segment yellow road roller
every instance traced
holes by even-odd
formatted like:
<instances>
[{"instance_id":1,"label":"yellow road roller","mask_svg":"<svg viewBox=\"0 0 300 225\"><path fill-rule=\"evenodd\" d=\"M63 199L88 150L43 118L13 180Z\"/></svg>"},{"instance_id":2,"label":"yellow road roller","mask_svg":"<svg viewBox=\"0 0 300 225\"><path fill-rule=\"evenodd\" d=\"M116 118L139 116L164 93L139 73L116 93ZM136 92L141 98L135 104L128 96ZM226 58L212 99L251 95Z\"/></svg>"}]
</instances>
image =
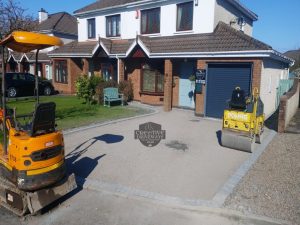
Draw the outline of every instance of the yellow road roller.
<instances>
[{"instance_id":1,"label":"yellow road roller","mask_svg":"<svg viewBox=\"0 0 300 225\"><path fill-rule=\"evenodd\" d=\"M222 133L221 138L221 142L222 146L243 151L249 152L253 152L255 142L260 144L262 141L264 130L264 122L265 118L264 113L264 105L260 98L258 89L254 88L251 95L247 97L244 90L242 90L238 87L233 90L231 99L228 103L228 109L224 109L223 122Z\"/></svg>"}]
</instances>

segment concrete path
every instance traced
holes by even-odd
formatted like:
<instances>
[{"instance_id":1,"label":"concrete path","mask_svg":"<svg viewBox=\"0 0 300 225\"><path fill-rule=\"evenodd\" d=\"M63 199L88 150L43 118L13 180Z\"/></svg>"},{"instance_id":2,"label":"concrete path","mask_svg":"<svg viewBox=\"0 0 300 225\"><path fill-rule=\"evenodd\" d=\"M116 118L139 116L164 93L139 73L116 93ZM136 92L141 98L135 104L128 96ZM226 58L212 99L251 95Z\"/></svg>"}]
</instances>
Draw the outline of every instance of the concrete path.
<instances>
[{"instance_id":1,"label":"concrete path","mask_svg":"<svg viewBox=\"0 0 300 225\"><path fill-rule=\"evenodd\" d=\"M220 209L199 208L191 209L184 209L176 208L155 203L148 201L132 198L128 199L123 197L112 195L107 193L88 190L84 190L77 194L54 210L44 215L36 217L30 217L22 223L33 225L62 225L66 224L71 225L77 225L81 224L88 225L130 225L134 224L151 225L157 225L161 224L166 225L222 225L282 225L286 223L262 217L250 216L246 216L232 211Z\"/></svg>"}]
</instances>

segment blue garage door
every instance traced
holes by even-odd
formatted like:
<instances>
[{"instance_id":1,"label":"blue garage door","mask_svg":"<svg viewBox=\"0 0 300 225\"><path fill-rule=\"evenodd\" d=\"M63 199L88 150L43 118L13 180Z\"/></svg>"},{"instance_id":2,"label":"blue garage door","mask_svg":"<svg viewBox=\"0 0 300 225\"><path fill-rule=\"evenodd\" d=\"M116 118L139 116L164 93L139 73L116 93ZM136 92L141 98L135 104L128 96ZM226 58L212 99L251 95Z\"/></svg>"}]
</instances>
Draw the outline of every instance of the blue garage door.
<instances>
[{"instance_id":1,"label":"blue garage door","mask_svg":"<svg viewBox=\"0 0 300 225\"><path fill-rule=\"evenodd\" d=\"M232 92L234 88L238 86L245 91L246 95L249 95L251 88L252 67L251 64L209 64L207 74L206 111L206 116L216 118L222 118L224 109L227 107L227 102L231 97Z\"/></svg>"}]
</instances>

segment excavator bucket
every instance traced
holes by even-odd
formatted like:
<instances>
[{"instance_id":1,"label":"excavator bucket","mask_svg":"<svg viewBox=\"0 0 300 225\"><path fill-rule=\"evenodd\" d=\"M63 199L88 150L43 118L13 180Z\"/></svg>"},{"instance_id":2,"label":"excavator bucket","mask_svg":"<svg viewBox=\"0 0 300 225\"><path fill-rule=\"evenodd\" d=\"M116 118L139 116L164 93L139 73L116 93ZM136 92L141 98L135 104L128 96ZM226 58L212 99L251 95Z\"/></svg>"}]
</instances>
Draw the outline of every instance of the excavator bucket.
<instances>
[{"instance_id":1,"label":"excavator bucket","mask_svg":"<svg viewBox=\"0 0 300 225\"><path fill-rule=\"evenodd\" d=\"M64 179L54 186L33 192L32 193L28 192L26 196L27 198L27 205L29 210L31 214L35 214L45 207L54 202L60 198L71 192L77 188L77 185L75 179L75 175L73 174L69 176L69 177Z\"/></svg>"},{"instance_id":2,"label":"excavator bucket","mask_svg":"<svg viewBox=\"0 0 300 225\"><path fill-rule=\"evenodd\" d=\"M255 142L254 138L249 137L239 133L223 129L222 131L221 138L221 144L222 146L243 151L252 153L254 149Z\"/></svg>"},{"instance_id":3,"label":"excavator bucket","mask_svg":"<svg viewBox=\"0 0 300 225\"><path fill-rule=\"evenodd\" d=\"M71 192L77 188L77 185L75 179L75 175L73 174L65 178L58 183L53 186L32 192L26 192L19 189L12 183L0 176L0 195L1 205L15 214L19 216L23 216L27 214L29 210L31 215L37 214L40 210L53 203L60 198Z\"/></svg>"}]
</instances>

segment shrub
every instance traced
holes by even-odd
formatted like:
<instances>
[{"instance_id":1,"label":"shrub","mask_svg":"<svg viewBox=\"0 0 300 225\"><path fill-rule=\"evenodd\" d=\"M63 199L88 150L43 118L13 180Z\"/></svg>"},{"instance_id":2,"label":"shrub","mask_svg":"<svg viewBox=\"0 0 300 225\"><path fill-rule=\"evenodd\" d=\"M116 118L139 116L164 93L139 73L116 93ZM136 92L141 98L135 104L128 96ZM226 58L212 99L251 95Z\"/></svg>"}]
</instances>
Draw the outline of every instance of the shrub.
<instances>
[{"instance_id":1,"label":"shrub","mask_svg":"<svg viewBox=\"0 0 300 225\"><path fill-rule=\"evenodd\" d=\"M103 93L103 89L109 87L116 87L118 86L116 81L112 80L107 81L101 80L97 86L96 91L96 95L98 98L97 100L99 104L103 105L103 97L104 99Z\"/></svg>"},{"instance_id":2,"label":"shrub","mask_svg":"<svg viewBox=\"0 0 300 225\"><path fill-rule=\"evenodd\" d=\"M128 81L121 81L118 86L119 92L123 94L124 96L124 101L127 102L132 100L133 98L133 86L131 81L130 80Z\"/></svg>"},{"instance_id":3,"label":"shrub","mask_svg":"<svg viewBox=\"0 0 300 225\"><path fill-rule=\"evenodd\" d=\"M95 76L88 77L87 75L81 75L83 76L79 76L75 83L76 91L76 95L80 98L86 99L85 100L86 104L91 104L93 101L94 97L96 93L96 89L102 78Z\"/></svg>"}]
</instances>

